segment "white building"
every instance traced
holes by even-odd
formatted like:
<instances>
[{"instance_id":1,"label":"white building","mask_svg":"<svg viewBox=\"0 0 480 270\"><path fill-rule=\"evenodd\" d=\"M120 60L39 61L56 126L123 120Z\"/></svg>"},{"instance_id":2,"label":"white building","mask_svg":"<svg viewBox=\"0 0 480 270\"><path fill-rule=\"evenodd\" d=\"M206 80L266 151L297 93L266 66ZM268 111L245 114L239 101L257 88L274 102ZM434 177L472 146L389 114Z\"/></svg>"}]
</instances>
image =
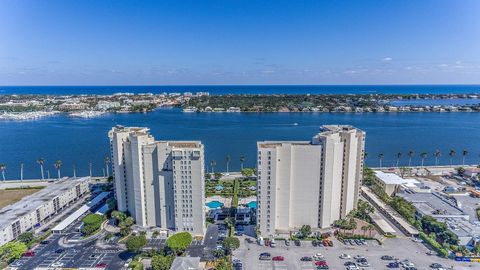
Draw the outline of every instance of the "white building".
<instances>
[{"instance_id":1,"label":"white building","mask_svg":"<svg viewBox=\"0 0 480 270\"><path fill-rule=\"evenodd\" d=\"M414 179L405 179L401 177L394 173L386 173L382 171L374 171L375 175L374 181L376 185L382 189L387 195L391 196L397 193L401 187L409 188L422 191L422 189L419 189L420 185L420 182ZM424 192L430 192L430 189L423 189Z\"/></svg>"},{"instance_id":2,"label":"white building","mask_svg":"<svg viewBox=\"0 0 480 270\"><path fill-rule=\"evenodd\" d=\"M20 234L33 229L39 226L59 213L68 206L82 197L89 191L88 181L88 177L73 179L67 179L52 183L35 193L25 197L15 203L5 207L0 210L0 246L1 246L17 238Z\"/></svg>"},{"instance_id":3,"label":"white building","mask_svg":"<svg viewBox=\"0 0 480 270\"><path fill-rule=\"evenodd\" d=\"M321 132L313 137L310 141L266 141L257 143L258 153L257 164L258 174L257 191L257 222L262 236L277 235L286 235L299 229L303 225L309 225L314 229L329 228L334 221L345 217L357 204L360 186L362 178L365 134L364 132L351 126L337 126L330 125L321 127Z\"/></svg>"},{"instance_id":4,"label":"white building","mask_svg":"<svg viewBox=\"0 0 480 270\"><path fill-rule=\"evenodd\" d=\"M111 145L113 170L115 182L115 193L119 211L128 211L135 220L137 225L144 227L159 227L166 230L181 231L188 231L195 235L203 235L205 231L204 158L204 145L199 141L156 141L149 133L149 128L126 127L116 126L109 133Z\"/></svg>"}]
</instances>

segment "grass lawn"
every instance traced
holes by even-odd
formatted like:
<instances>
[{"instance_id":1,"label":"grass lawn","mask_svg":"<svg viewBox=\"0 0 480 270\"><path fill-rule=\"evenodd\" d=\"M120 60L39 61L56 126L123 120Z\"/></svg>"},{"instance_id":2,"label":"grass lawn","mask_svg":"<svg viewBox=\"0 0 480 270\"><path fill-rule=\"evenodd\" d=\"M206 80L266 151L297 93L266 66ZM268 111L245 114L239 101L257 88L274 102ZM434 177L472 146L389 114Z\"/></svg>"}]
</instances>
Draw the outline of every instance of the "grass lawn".
<instances>
[{"instance_id":1,"label":"grass lawn","mask_svg":"<svg viewBox=\"0 0 480 270\"><path fill-rule=\"evenodd\" d=\"M24 197L32 194L42 189L16 189L14 190L0 190L0 209L6 206L14 203L20 200Z\"/></svg>"}]
</instances>

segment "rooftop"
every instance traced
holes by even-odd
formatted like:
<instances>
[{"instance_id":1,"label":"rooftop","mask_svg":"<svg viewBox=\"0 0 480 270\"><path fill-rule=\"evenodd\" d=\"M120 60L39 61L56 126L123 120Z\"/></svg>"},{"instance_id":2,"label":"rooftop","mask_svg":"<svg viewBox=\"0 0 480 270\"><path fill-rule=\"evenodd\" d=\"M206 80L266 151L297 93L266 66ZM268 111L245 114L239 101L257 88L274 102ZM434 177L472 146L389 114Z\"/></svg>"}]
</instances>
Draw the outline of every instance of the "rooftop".
<instances>
[{"instance_id":1,"label":"rooftop","mask_svg":"<svg viewBox=\"0 0 480 270\"><path fill-rule=\"evenodd\" d=\"M310 145L310 142L308 141L263 141L257 143L259 148L273 148L278 146L282 146L283 144L298 145Z\"/></svg>"},{"instance_id":2,"label":"rooftop","mask_svg":"<svg viewBox=\"0 0 480 270\"><path fill-rule=\"evenodd\" d=\"M374 171L376 177L386 184L402 185L411 186L416 185L414 184L419 184L420 182L414 179L405 179L401 177L394 173L386 173L382 171Z\"/></svg>"},{"instance_id":3,"label":"rooftop","mask_svg":"<svg viewBox=\"0 0 480 270\"><path fill-rule=\"evenodd\" d=\"M63 179L57 182L51 183L41 190L31 195L27 196L23 198L19 201L15 203L0 209L0 214L1 218L0 223L0 228L4 228L12 223L16 220L25 215L35 210L45 203L73 188L78 184L89 180L89 177L85 177L81 178L71 178Z\"/></svg>"},{"instance_id":4,"label":"rooftop","mask_svg":"<svg viewBox=\"0 0 480 270\"><path fill-rule=\"evenodd\" d=\"M176 257L173 262L170 269L173 270L193 270L200 269L199 267L200 261L200 257Z\"/></svg>"},{"instance_id":5,"label":"rooftop","mask_svg":"<svg viewBox=\"0 0 480 270\"><path fill-rule=\"evenodd\" d=\"M397 194L413 204L422 215L429 215L435 217L463 217L467 218L470 216L455 205L455 202L449 200L441 195L437 193L429 193L403 192Z\"/></svg>"}]
</instances>

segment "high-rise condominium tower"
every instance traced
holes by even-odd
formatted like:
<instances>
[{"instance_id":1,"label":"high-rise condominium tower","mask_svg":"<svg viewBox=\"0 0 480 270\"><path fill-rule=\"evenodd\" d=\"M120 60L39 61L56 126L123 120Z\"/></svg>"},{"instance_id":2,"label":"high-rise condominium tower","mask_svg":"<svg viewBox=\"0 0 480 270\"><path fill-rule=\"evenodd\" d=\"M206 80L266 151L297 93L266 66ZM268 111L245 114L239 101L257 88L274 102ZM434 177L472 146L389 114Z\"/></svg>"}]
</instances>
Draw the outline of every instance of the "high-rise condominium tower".
<instances>
[{"instance_id":1,"label":"high-rise condominium tower","mask_svg":"<svg viewBox=\"0 0 480 270\"><path fill-rule=\"evenodd\" d=\"M302 225L309 225L314 229L329 228L334 221L345 217L350 211L356 207L362 178L365 136L364 132L351 126L339 125L329 125L320 127L320 132L309 141L265 141L257 143L258 152L257 162L258 174L257 191L257 222L262 236L279 235L286 235L291 232L298 231Z\"/></svg>"},{"instance_id":2,"label":"high-rise condominium tower","mask_svg":"<svg viewBox=\"0 0 480 270\"><path fill-rule=\"evenodd\" d=\"M205 216L204 207L205 203L204 188L204 147L200 141L156 141L149 133L149 128L116 126L109 133L111 147L115 194L119 211L128 211L135 220L136 224L145 227L159 227L165 229L177 231L188 231L195 235L203 235L205 230Z\"/></svg>"}]
</instances>

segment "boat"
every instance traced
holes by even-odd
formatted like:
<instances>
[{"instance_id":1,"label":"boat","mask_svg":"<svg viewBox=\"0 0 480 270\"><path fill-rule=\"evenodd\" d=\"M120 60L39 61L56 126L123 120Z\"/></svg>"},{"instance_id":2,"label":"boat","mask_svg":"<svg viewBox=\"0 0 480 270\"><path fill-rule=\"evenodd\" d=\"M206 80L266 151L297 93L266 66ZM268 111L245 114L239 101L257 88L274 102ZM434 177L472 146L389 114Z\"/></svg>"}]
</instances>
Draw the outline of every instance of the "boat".
<instances>
[{"instance_id":1,"label":"boat","mask_svg":"<svg viewBox=\"0 0 480 270\"><path fill-rule=\"evenodd\" d=\"M68 115L71 117L90 118L96 117L102 115L106 113L103 111L81 111L83 112L79 112L71 113Z\"/></svg>"},{"instance_id":2,"label":"boat","mask_svg":"<svg viewBox=\"0 0 480 270\"><path fill-rule=\"evenodd\" d=\"M187 107L183 109L183 112L189 112L187 113L193 112L197 112L197 108L195 107Z\"/></svg>"}]
</instances>

